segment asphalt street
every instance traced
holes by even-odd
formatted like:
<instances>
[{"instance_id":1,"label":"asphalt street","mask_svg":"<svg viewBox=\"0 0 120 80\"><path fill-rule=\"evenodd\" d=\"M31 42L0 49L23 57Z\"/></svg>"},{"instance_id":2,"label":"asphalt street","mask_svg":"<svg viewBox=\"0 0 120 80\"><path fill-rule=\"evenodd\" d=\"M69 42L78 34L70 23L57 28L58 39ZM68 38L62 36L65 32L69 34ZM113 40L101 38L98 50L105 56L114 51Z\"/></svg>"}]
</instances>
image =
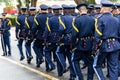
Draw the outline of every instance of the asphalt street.
<instances>
[{"instance_id":1,"label":"asphalt street","mask_svg":"<svg viewBox=\"0 0 120 80\"><path fill-rule=\"evenodd\" d=\"M55 70L51 72L49 72L49 73L45 71L45 65L44 63L39 67L41 68L36 68L35 58L35 54L33 50L32 49L32 53L34 57L31 63L32 64L27 64L26 59L23 59L25 60L20 62L19 59L19 57L20 59L18 50L17 45L17 41L15 37L15 29L14 27L10 29L11 33L11 42L12 52L12 56L8 57L10 56L3 57L5 56L0 56L0 80L68 80L69 78L69 72L65 73L64 76L59 78L58 76L57 78L57 70ZM86 79L87 77L87 68L83 70L82 71L84 75L85 80L88 80ZM2 51L1 44L0 42L0 55L2 55ZM105 76L106 74L106 69L107 68L103 69ZM95 74L94 80L97 80L97 78ZM25 49L23 44L23 50L25 53ZM120 78L118 79L120 80Z\"/></svg>"}]
</instances>

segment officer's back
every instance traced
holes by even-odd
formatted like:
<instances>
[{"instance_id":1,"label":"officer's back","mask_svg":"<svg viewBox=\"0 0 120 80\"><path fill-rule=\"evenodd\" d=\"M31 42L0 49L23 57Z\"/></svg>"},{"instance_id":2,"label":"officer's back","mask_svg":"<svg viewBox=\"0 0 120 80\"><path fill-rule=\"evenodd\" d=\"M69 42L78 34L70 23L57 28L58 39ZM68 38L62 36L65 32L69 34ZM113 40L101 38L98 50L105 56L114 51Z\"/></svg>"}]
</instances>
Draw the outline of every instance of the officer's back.
<instances>
[{"instance_id":1,"label":"officer's back","mask_svg":"<svg viewBox=\"0 0 120 80\"><path fill-rule=\"evenodd\" d=\"M33 33L36 33L37 32L36 38L42 40L43 40L43 37L41 37L45 34L43 34L45 30L47 17L48 17L47 10L48 7L45 5L41 5L40 8L41 8L41 12L37 15L36 14L34 21L35 19L35 25L33 25Z\"/></svg>"},{"instance_id":2,"label":"officer's back","mask_svg":"<svg viewBox=\"0 0 120 80\"><path fill-rule=\"evenodd\" d=\"M80 16L76 17L75 22L73 21L78 30L76 30L76 29L73 25L73 28L77 31L74 33L78 33L74 35L76 35L76 36L79 40L77 46L78 49L81 50L91 50L92 48L92 43L91 42L93 38L94 32L94 19L90 16L89 16L86 14L84 14L84 9L82 13Z\"/></svg>"}]
</instances>

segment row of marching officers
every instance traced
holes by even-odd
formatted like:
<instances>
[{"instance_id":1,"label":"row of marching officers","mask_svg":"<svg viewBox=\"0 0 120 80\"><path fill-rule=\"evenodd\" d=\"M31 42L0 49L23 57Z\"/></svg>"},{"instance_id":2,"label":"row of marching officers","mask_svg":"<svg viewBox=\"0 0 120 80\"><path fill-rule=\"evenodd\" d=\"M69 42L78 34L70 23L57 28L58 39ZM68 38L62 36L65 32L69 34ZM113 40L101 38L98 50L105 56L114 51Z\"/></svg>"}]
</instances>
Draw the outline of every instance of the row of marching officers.
<instances>
[{"instance_id":1,"label":"row of marching officers","mask_svg":"<svg viewBox=\"0 0 120 80\"><path fill-rule=\"evenodd\" d=\"M28 63L30 63L33 58L32 54L31 53L31 44L33 41L33 49L36 55L36 66L39 67L44 61L43 55L45 57L45 61L46 71L49 72L55 69L56 68L54 63L53 63L51 55L54 54L57 64L57 68L58 76L62 76L64 73L68 71L66 63L66 59L67 57L70 67L70 76L69 80L75 80L75 78L79 80L84 80L81 70L79 62L82 59L84 59L87 66L88 67L87 80L93 80L94 73L96 73L99 80L106 80L102 71L102 64L107 57L107 62L108 66L107 66L109 74L109 79L112 80L118 80L118 52L120 48L119 37L119 31L120 27L119 23L119 19L113 16L111 12L113 4L109 2L102 2L101 14L97 16L97 18L96 19L91 16L87 14L87 4L84 3L77 5L76 9L77 8L80 14L76 17L71 15L70 12L71 6L67 5L62 5L64 15L61 15L61 7L57 5L53 5L52 7L53 11L53 14L51 15L47 13L48 6L43 4L39 6L41 10L39 14L35 15L35 9L34 7L30 7L30 16L28 16L24 13L26 13L26 8L21 8L21 12L22 14L17 18L16 23L17 23L16 28L16 37L18 40L18 46L17 44L20 54L20 60L22 61L25 57L23 53L22 48L23 41L25 41L26 54Z\"/></svg>"}]
</instances>

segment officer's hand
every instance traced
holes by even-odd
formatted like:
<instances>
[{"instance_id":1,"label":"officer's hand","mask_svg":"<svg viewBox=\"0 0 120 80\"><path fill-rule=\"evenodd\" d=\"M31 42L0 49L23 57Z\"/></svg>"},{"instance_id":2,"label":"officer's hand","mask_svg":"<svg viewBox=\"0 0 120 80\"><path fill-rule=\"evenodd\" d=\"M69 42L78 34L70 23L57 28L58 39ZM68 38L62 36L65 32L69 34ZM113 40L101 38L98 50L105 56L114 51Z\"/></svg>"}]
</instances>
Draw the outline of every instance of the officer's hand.
<instances>
[{"instance_id":1,"label":"officer's hand","mask_svg":"<svg viewBox=\"0 0 120 80\"><path fill-rule=\"evenodd\" d=\"M19 38L16 34L16 39L20 39Z\"/></svg>"},{"instance_id":2,"label":"officer's hand","mask_svg":"<svg viewBox=\"0 0 120 80\"><path fill-rule=\"evenodd\" d=\"M93 49L92 54L94 57L96 55L96 51L98 50L94 50Z\"/></svg>"},{"instance_id":3,"label":"officer's hand","mask_svg":"<svg viewBox=\"0 0 120 80\"><path fill-rule=\"evenodd\" d=\"M4 32L0 31L0 35L1 34Z\"/></svg>"}]
</instances>

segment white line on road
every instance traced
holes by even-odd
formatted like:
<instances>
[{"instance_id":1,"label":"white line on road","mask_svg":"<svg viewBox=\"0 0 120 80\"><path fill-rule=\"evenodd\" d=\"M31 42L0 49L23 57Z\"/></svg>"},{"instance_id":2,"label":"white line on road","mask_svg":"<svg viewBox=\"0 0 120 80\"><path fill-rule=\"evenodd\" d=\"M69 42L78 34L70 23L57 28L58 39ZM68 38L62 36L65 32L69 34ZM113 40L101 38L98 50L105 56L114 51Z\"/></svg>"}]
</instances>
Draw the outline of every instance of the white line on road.
<instances>
[{"instance_id":1,"label":"white line on road","mask_svg":"<svg viewBox=\"0 0 120 80\"><path fill-rule=\"evenodd\" d=\"M6 57L0 56L0 58L8 61L19 66L31 71L38 74L51 80L59 80L59 79L47 74L42 72L30 67L24 65L16 61L10 59Z\"/></svg>"}]
</instances>

